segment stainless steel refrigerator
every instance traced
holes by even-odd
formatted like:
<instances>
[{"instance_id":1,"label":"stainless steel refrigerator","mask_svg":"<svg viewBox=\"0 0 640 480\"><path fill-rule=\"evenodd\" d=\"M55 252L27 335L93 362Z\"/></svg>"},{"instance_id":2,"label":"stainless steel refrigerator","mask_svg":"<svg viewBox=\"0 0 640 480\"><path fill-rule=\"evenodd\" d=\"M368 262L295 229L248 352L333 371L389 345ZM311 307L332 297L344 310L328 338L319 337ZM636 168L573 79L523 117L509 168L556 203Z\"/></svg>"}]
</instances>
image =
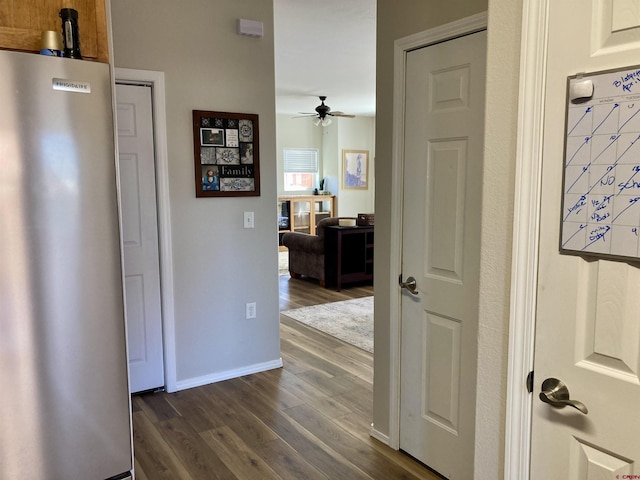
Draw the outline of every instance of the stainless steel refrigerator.
<instances>
[{"instance_id":1,"label":"stainless steel refrigerator","mask_svg":"<svg viewBox=\"0 0 640 480\"><path fill-rule=\"evenodd\" d=\"M0 480L26 479L45 480L130 478L132 466L131 435L118 211L111 82L108 64L4 51L0 51Z\"/></svg>"}]
</instances>

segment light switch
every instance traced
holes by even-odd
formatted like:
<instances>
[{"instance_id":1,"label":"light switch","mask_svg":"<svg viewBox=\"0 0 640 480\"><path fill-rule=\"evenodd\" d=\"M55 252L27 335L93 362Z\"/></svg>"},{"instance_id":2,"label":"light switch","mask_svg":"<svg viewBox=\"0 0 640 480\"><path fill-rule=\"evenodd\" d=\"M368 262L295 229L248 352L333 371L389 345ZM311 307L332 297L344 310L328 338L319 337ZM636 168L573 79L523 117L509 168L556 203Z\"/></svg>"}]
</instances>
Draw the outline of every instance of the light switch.
<instances>
[{"instance_id":1,"label":"light switch","mask_svg":"<svg viewBox=\"0 0 640 480\"><path fill-rule=\"evenodd\" d=\"M254 212L244 212L244 227L245 229L250 228L254 228Z\"/></svg>"}]
</instances>

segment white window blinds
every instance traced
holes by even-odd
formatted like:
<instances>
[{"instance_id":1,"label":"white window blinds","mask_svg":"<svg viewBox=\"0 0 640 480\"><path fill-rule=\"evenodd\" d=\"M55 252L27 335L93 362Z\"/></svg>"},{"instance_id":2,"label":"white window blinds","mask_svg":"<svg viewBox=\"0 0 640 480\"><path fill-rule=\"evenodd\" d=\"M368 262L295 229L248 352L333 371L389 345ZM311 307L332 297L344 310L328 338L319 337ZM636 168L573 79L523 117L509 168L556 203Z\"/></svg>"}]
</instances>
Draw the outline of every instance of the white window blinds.
<instances>
[{"instance_id":1,"label":"white window blinds","mask_svg":"<svg viewBox=\"0 0 640 480\"><path fill-rule=\"evenodd\" d=\"M318 173L318 149L284 149L284 171L288 173Z\"/></svg>"}]
</instances>

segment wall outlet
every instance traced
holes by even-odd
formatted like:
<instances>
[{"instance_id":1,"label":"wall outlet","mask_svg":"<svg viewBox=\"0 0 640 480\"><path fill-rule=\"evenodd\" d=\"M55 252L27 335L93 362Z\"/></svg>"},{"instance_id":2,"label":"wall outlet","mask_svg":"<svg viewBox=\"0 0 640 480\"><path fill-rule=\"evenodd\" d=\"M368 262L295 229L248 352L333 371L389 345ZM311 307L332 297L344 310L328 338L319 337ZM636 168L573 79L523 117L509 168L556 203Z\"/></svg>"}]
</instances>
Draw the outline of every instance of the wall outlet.
<instances>
[{"instance_id":1,"label":"wall outlet","mask_svg":"<svg viewBox=\"0 0 640 480\"><path fill-rule=\"evenodd\" d=\"M256 318L256 302L251 302L246 304L246 319L252 319Z\"/></svg>"}]
</instances>

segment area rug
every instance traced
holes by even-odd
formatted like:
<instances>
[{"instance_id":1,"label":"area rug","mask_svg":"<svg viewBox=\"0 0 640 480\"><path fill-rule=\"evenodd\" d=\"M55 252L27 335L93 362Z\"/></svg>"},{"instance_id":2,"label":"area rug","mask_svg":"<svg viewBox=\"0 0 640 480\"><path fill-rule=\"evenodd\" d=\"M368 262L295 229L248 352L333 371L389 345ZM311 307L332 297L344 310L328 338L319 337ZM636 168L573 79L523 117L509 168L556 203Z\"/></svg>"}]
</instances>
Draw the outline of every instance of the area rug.
<instances>
[{"instance_id":1,"label":"area rug","mask_svg":"<svg viewBox=\"0 0 640 480\"><path fill-rule=\"evenodd\" d=\"M360 298L282 311L282 314L369 352L373 353L373 296Z\"/></svg>"}]
</instances>

